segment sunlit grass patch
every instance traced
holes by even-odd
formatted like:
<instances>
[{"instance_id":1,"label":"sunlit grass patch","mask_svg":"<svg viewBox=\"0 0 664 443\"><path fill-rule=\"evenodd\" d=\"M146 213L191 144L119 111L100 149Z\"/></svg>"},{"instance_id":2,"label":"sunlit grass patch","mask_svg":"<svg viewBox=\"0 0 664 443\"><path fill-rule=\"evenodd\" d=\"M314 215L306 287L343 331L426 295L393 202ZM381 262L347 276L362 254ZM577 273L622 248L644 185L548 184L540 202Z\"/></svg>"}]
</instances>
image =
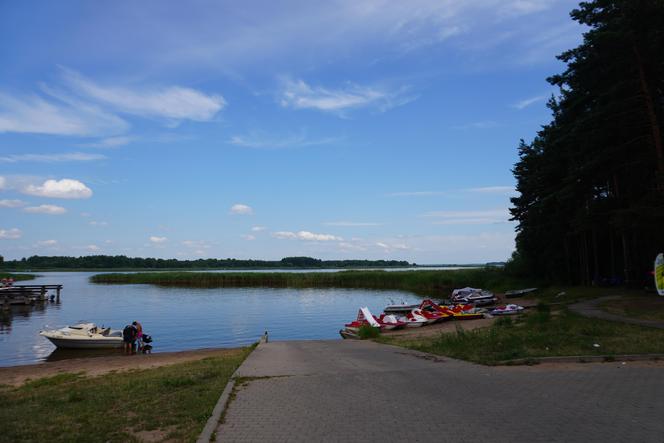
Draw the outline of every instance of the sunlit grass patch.
<instances>
[{"instance_id":1,"label":"sunlit grass patch","mask_svg":"<svg viewBox=\"0 0 664 443\"><path fill-rule=\"evenodd\" d=\"M19 387L0 389L0 441L12 442L17 441L88 442L93 441L116 442L139 441L149 434L152 440L194 441L204 426L228 380L252 348L226 350L222 355L153 369L114 373L96 377L65 373L30 381Z\"/></svg>"}]
</instances>

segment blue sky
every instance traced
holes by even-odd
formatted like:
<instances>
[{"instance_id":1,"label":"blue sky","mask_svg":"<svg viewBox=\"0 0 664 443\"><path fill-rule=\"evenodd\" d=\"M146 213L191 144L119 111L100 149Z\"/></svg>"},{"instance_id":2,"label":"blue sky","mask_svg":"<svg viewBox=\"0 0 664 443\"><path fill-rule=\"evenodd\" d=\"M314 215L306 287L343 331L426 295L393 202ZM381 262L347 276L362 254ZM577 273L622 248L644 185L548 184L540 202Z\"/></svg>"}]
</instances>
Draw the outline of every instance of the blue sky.
<instances>
[{"instance_id":1,"label":"blue sky","mask_svg":"<svg viewBox=\"0 0 664 443\"><path fill-rule=\"evenodd\" d=\"M0 254L6 256L112 254L176 258L224 257L272 259L301 254L327 259L401 259L419 263L461 263L505 260L514 249L514 228L507 211L514 186L512 174L519 138L529 139L551 118L544 102L554 92L544 78L563 69L555 55L580 43L582 29L568 18L576 2L544 0L348 1L318 2L119 1L115 2L0 2L0 146Z\"/></svg>"}]
</instances>

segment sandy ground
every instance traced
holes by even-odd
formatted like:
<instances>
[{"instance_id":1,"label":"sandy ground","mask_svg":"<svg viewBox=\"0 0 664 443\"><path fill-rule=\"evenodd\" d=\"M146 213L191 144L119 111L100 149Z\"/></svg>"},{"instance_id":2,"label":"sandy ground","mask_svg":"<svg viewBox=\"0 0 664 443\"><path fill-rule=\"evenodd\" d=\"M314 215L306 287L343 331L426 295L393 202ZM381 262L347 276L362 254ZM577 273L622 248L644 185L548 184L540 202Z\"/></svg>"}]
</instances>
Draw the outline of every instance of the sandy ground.
<instances>
[{"instance_id":1,"label":"sandy ground","mask_svg":"<svg viewBox=\"0 0 664 443\"><path fill-rule=\"evenodd\" d=\"M158 353L152 354L118 355L101 357L77 358L22 366L4 367L0 368L0 383L13 386L21 385L26 381L68 372L82 372L90 376L95 376L117 371L154 368L179 363L219 356L235 351L231 349L202 349L187 351Z\"/></svg>"}]
</instances>

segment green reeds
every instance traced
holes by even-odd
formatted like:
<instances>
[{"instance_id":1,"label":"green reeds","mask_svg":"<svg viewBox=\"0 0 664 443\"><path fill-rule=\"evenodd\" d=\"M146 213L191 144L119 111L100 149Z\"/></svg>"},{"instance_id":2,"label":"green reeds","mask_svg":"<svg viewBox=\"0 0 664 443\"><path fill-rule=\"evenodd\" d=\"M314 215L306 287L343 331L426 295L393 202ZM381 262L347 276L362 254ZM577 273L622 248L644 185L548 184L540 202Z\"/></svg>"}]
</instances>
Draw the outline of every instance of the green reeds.
<instances>
[{"instance_id":1,"label":"green reeds","mask_svg":"<svg viewBox=\"0 0 664 443\"><path fill-rule=\"evenodd\" d=\"M93 283L122 284L150 284L166 286L208 288L231 287L311 288L348 288L410 291L417 294L437 296L448 295L450 290L457 287L470 286L499 290L512 288L525 284L515 280L499 268L483 268L479 269L398 271L353 271L292 273L278 272L274 273L196 272L113 273L109 274L99 274L90 278Z\"/></svg>"}]
</instances>

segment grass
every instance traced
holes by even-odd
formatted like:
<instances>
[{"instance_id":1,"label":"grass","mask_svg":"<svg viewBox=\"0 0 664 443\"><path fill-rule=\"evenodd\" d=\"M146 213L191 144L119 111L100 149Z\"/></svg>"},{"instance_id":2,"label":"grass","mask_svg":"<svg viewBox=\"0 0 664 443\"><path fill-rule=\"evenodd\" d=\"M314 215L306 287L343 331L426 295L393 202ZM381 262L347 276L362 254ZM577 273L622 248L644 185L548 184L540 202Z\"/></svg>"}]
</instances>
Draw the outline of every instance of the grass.
<instances>
[{"instance_id":1,"label":"grass","mask_svg":"<svg viewBox=\"0 0 664 443\"><path fill-rule=\"evenodd\" d=\"M501 268L488 268L479 269L398 271L356 271L289 273L282 272L268 273L216 273L182 272L139 273L129 274L122 273L100 274L91 277L91 281L95 283L124 284L151 284L163 286L193 287L206 288L233 287L308 288L346 288L403 290L422 295L440 296L457 287L472 286L501 290L519 287L524 287L524 283L508 276Z\"/></svg>"},{"instance_id":2,"label":"grass","mask_svg":"<svg viewBox=\"0 0 664 443\"><path fill-rule=\"evenodd\" d=\"M221 356L152 369L109 374L97 377L85 377L79 374L66 373L29 382L17 388L0 387L0 442L27 441L78 442L98 441L111 442L134 442L144 440L195 441L206 422L231 375L253 348L230 349Z\"/></svg>"},{"instance_id":3,"label":"grass","mask_svg":"<svg viewBox=\"0 0 664 443\"><path fill-rule=\"evenodd\" d=\"M664 353L664 330L655 329L602 320L583 317L569 311L564 306L557 310L552 311L548 304L540 304L537 309L519 318L510 317L500 318L490 327L466 332L459 327L455 333L444 333L435 338L410 339L406 337L391 337L383 335L378 341L483 364L497 364L506 360L553 356L604 355L633 354Z\"/></svg>"},{"instance_id":4,"label":"grass","mask_svg":"<svg viewBox=\"0 0 664 443\"><path fill-rule=\"evenodd\" d=\"M15 274L3 272L0 272L0 279L7 278L13 278L16 282L21 281L33 280L36 276L31 274Z\"/></svg>"},{"instance_id":5,"label":"grass","mask_svg":"<svg viewBox=\"0 0 664 443\"><path fill-rule=\"evenodd\" d=\"M654 294L645 295L639 294L635 295L626 296L620 299L607 301L599 305L600 309L613 314L634 318L648 320L660 321L664 322L664 297L660 297Z\"/></svg>"},{"instance_id":6,"label":"grass","mask_svg":"<svg viewBox=\"0 0 664 443\"><path fill-rule=\"evenodd\" d=\"M362 324L364 325L361 325L358 331L358 336L362 339L367 339L376 338L380 336L380 329L371 326L367 324Z\"/></svg>"}]
</instances>

